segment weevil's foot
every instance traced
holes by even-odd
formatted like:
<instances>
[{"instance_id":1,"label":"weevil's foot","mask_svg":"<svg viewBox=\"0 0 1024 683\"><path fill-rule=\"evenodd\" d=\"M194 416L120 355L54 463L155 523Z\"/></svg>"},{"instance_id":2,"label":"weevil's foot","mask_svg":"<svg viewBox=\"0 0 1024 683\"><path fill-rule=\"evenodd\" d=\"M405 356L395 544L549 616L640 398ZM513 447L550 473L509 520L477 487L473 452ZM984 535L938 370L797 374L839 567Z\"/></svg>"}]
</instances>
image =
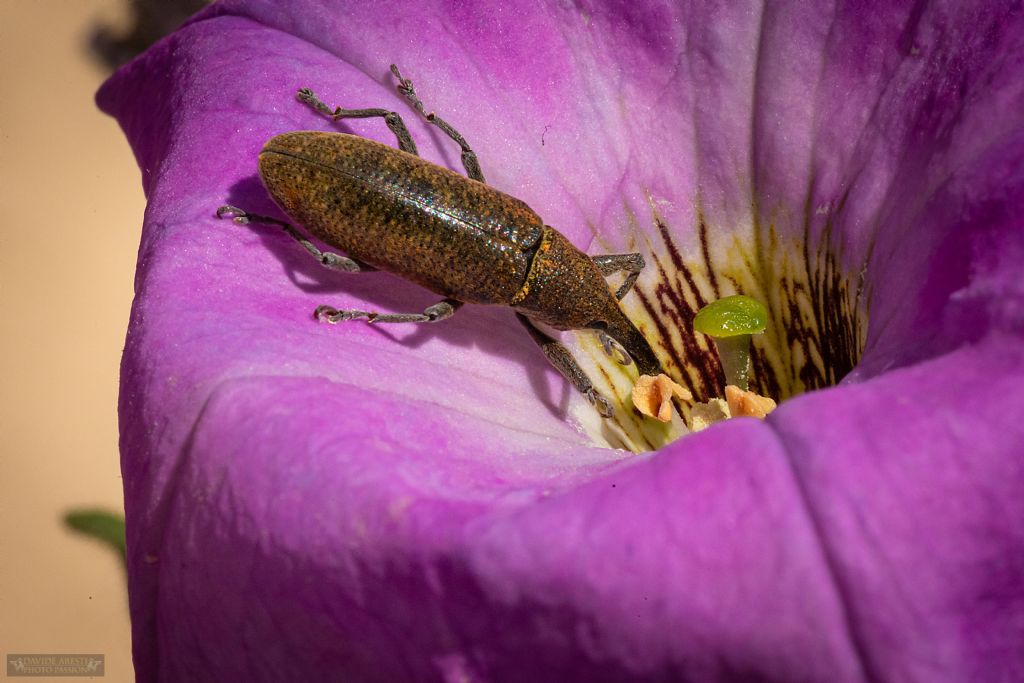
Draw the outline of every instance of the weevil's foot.
<instances>
[{"instance_id":1,"label":"weevil's foot","mask_svg":"<svg viewBox=\"0 0 1024 683\"><path fill-rule=\"evenodd\" d=\"M412 80L402 76L397 66L392 64L390 69L393 74L399 81L397 88L400 93L409 100L414 108L430 120L433 121L434 115L432 112L427 114L421 101L415 91Z\"/></svg>"},{"instance_id":2,"label":"weevil's foot","mask_svg":"<svg viewBox=\"0 0 1024 683\"><path fill-rule=\"evenodd\" d=\"M598 412L603 418L611 418L615 411L609 401L595 390L592 388L583 393L588 401Z\"/></svg>"},{"instance_id":3,"label":"weevil's foot","mask_svg":"<svg viewBox=\"0 0 1024 683\"><path fill-rule=\"evenodd\" d=\"M457 307L446 301L442 301L429 307L423 311L428 318L428 322L436 322L448 319L455 313Z\"/></svg>"},{"instance_id":4,"label":"weevil's foot","mask_svg":"<svg viewBox=\"0 0 1024 683\"><path fill-rule=\"evenodd\" d=\"M310 88L303 88L297 91L296 96L297 100L309 106L321 114L338 120L338 114L342 108L333 109L319 99Z\"/></svg>"},{"instance_id":5,"label":"weevil's foot","mask_svg":"<svg viewBox=\"0 0 1024 683\"><path fill-rule=\"evenodd\" d=\"M623 346L610 336L603 332L599 332L599 338L606 354L610 357L614 358L620 365L628 365L632 363L632 358Z\"/></svg>"},{"instance_id":6,"label":"weevil's foot","mask_svg":"<svg viewBox=\"0 0 1024 683\"><path fill-rule=\"evenodd\" d=\"M390 64L390 70L395 77L399 82L399 89L404 93L413 91L413 88L411 80L404 78L395 64Z\"/></svg>"},{"instance_id":7,"label":"weevil's foot","mask_svg":"<svg viewBox=\"0 0 1024 683\"><path fill-rule=\"evenodd\" d=\"M230 218L237 224L244 225L250 223L250 214L244 210L231 205L223 205L217 209L216 215L219 219Z\"/></svg>"},{"instance_id":8,"label":"weevil's foot","mask_svg":"<svg viewBox=\"0 0 1024 683\"><path fill-rule=\"evenodd\" d=\"M332 252L322 252L319 261L326 267L343 272L353 273L364 272L373 270L373 268L349 258Z\"/></svg>"},{"instance_id":9,"label":"weevil's foot","mask_svg":"<svg viewBox=\"0 0 1024 683\"><path fill-rule=\"evenodd\" d=\"M329 115L333 115L334 111L317 97L312 89L308 88L302 88L297 91L296 95L296 99L322 113Z\"/></svg>"},{"instance_id":10,"label":"weevil's foot","mask_svg":"<svg viewBox=\"0 0 1024 683\"><path fill-rule=\"evenodd\" d=\"M339 310L327 305L321 305L316 308L313 314L314 319L332 324L344 321L353 320L364 319L372 323L377 316L376 313L354 310Z\"/></svg>"},{"instance_id":11,"label":"weevil's foot","mask_svg":"<svg viewBox=\"0 0 1024 683\"><path fill-rule=\"evenodd\" d=\"M319 322L325 322L333 324L337 322L336 316L339 312L338 310L326 305L320 305L313 311L313 317Z\"/></svg>"}]
</instances>

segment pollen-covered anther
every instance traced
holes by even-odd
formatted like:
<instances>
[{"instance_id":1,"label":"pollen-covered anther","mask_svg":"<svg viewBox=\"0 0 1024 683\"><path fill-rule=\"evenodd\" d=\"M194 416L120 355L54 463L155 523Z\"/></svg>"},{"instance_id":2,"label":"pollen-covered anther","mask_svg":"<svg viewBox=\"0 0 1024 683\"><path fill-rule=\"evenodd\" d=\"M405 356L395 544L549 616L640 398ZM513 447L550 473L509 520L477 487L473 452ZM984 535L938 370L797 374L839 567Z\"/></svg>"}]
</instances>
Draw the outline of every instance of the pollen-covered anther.
<instances>
[{"instance_id":1,"label":"pollen-covered anther","mask_svg":"<svg viewBox=\"0 0 1024 683\"><path fill-rule=\"evenodd\" d=\"M777 404L773 399L760 395L752 391L744 390L734 385L728 385L725 390L726 399L731 417L750 417L763 418L775 409Z\"/></svg>"},{"instance_id":2,"label":"pollen-covered anther","mask_svg":"<svg viewBox=\"0 0 1024 683\"><path fill-rule=\"evenodd\" d=\"M716 423L728 419L730 416L728 404L724 399L718 398L713 398L705 403L697 403L692 406L691 411L691 421L689 427L692 432L697 432L707 428Z\"/></svg>"},{"instance_id":3,"label":"pollen-covered anther","mask_svg":"<svg viewBox=\"0 0 1024 683\"><path fill-rule=\"evenodd\" d=\"M672 407L671 400L673 396L686 401L692 400L691 392L674 381L664 373L657 376L645 375L640 376L632 390L632 398L634 406L643 414L663 422L669 422L672 417Z\"/></svg>"}]
</instances>

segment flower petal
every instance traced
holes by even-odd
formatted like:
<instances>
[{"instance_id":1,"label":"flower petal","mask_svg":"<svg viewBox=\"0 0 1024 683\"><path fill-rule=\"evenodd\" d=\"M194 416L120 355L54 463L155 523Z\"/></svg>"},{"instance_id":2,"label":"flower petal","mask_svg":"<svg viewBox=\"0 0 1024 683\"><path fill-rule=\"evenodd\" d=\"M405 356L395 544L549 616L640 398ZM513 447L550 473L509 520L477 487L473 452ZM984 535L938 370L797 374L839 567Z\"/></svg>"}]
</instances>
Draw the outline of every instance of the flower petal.
<instances>
[{"instance_id":1,"label":"flower petal","mask_svg":"<svg viewBox=\"0 0 1024 683\"><path fill-rule=\"evenodd\" d=\"M520 441L499 429L486 441L452 412L416 411L385 431L370 430L393 405L371 390L341 390L318 378L236 379L218 388L207 405L167 493L167 504L145 521L154 534L134 538L133 599L146 605L134 622L140 669L174 680L258 678L260 670L286 672L289 679L308 680L343 671L356 680L455 680L457 673L471 680L645 680L687 676L696 680L1001 680L1024 665L1019 649L1024 543L1018 528L1024 472L1018 457L1024 438L1017 416L1024 405L1024 357L1018 340L1000 339L860 385L822 392L789 402L769 418L791 457L759 421L739 420L680 441L656 454L608 468L596 450ZM989 401L991 390L1008 409L968 412L962 408ZM985 384L998 371L1008 369L1006 379ZM936 415L948 425L936 437Z\"/></svg>"},{"instance_id":2,"label":"flower petal","mask_svg":"<svg viewBox=\"0 0 1024 683\"><path fill-rule=\"evenodd\" d=\"M1017 521L1024 517L1024 461L1024 430L1019 417L1024 406L1024 348L1020 336L995 333L980 343L910 369L892 372L862 385L808 395L783 405L769 418L792 457L793 467L846 613L850 640L855 644L869 680L1011 680L1024 671L1024 654L1016 644L1024 634L1020 615L1024 600L1024 535Z\"/></svg>"},{"instance_id":3,"label":"flower petal","mask_svg":"<svg viewBox=\"0 0 1024 683\"><path fill-rule=\"evenodd\" d=\"M586 450L535 444L511 451L501 429L485 442L453 414L417 412L415 432L368 430L390 403L369 391L337 392L323 379L238 379L221 387L207 405L174 481L174 499L162 520L167 530L153 564L137 567L133 580L151 584L159 606L153 630L162 637L145 660L170 679L249 679L264 671L282 671L295 680L317 679L327 671L343 671L356 680L438 680L454 665L470 680L637 680L677 669L706 676L718 671L759 672L783 679L794 677L852 679L858 664L844 636L841 603L834 592L784 454L759 422L745 421L679 443L669 451L609 470Z\"/></svg>"},{"instance_id":4,"label":"flower petal","mask_svg":"<svg viewBox=\"0 0 1024 683\"><path fill-rule=\"evenodd\" d=\"M1021 88L1010 51L1022 29L998 4L983 8L990 41L968 42L972 95L926 103L945 79L941 68L963 18L944 8L838 8L828 32L809 9L596 4L583 6L407 4L307 3L219 3L115 76L98 95L132 140L149 200L122 378L121 418L134 648L139 680L482 680L1007 680L1020 673L1023 538L1019 534L1024 363L1021 358L1019 121L1011 112ZM844 248L842 268L861 263L871 245L872 325L867 361L852 384L785 402L764 422L731 420L646 457L595 447L564 416L568 394L506 311L472 310L426 330L316 324L309 315L317 304L409 311L433 303L423 292L387 274L327 275L282 234L215 221L213 211L225 201L264 213L276 211L255 177L255 155L268 137L290 129L334 129L291 98L297 88L310 86L333 104L403 108L386 70L392 60L405 69L427 104L467 134L491 183L524 199L581 246L646 250L666 235L686 258L702 259L702 230L714 225L717 252L802 196L827 198L851 187L842 217L814 219L814 235L831 226ZM893 58L892 44L909 25L933 27L928 73L914 73L913 47ZM453 147L412 115L405 117L426 158L457 168ZM914 155L952 129L957 144L935 164ZM815 109L798 104L807 72L821 70ZM346 129L391 143L382 122L368 119ZM925 87L902 110L896 84ZM960 102L962 117L920 120L932 105L944 116ZM991 135L973 148L969 131L987 121ZM804 223L791 219L779 234L797 238ZM900 308L909 293L924 305L909 312ZM996 106L1009 114L990 121L981 114ZM703 280L687 296L715 290ZM902 270L893 254L914 257Z\"/></svg>"}]
</instances>

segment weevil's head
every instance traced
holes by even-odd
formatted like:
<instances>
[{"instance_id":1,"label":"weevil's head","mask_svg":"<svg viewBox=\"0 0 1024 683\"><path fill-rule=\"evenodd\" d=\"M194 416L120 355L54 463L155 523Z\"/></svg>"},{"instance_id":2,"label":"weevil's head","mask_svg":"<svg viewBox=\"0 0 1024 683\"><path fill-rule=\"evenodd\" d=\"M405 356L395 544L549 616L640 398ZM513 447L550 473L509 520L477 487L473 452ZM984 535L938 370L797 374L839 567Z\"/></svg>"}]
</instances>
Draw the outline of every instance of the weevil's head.
<instances>
[{"instance_id":1,"label":"weevil's head","mask_svg":"<svg viewBox=\"0 0 1024 683\"><path fill-rule=\"evenodd\" d=\"M582 253L557 231L549 229L545 233L533 259L526 282L511 304L532 318L560 330L591 329L614 340L637 366L640 373L656 375L662 372L661 365L644 336L623 312L607 281L590 257Z\"/></svg>"}]
</instances>

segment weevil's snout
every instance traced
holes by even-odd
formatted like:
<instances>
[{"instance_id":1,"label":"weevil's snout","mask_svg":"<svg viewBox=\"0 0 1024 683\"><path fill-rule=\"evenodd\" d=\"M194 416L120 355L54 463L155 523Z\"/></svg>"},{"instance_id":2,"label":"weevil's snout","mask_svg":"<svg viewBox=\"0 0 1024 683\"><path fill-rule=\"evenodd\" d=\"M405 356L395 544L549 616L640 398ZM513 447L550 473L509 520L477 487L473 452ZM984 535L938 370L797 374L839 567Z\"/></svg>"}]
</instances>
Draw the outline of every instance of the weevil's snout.
<instances>
[{"instance_id":1,"label":"weevil's snout","mask_svg":"<svg viewBox=\"0 0 1024 683\"><path fill-rule=\"evenodd\" d=\"M618 315L614 316L612 320L601 334L609 337L615 342L615 346L621 347L624 351L626 356L632 359L641 375L657 375L663 372L661 365L645 337L636 327L621 311L617 310Z\"/></svg>"}]
</instances>

